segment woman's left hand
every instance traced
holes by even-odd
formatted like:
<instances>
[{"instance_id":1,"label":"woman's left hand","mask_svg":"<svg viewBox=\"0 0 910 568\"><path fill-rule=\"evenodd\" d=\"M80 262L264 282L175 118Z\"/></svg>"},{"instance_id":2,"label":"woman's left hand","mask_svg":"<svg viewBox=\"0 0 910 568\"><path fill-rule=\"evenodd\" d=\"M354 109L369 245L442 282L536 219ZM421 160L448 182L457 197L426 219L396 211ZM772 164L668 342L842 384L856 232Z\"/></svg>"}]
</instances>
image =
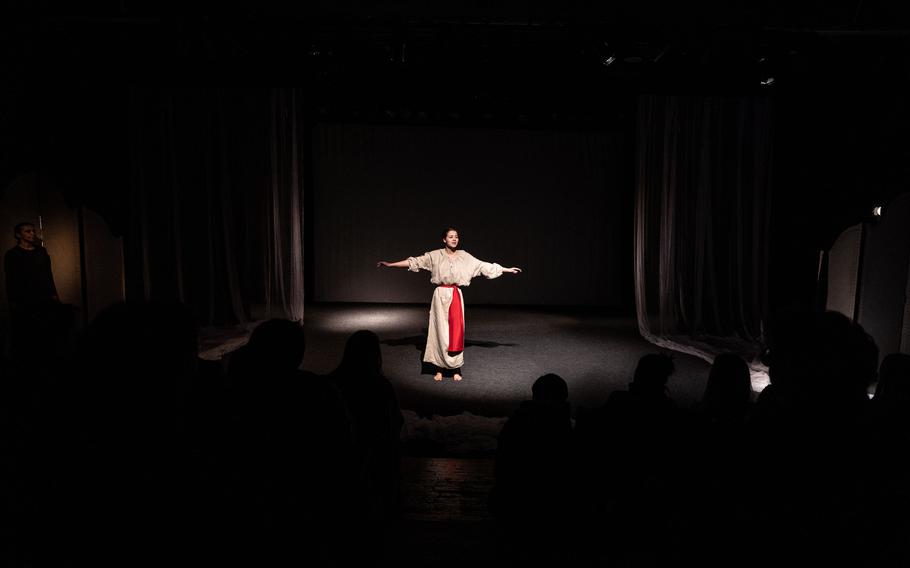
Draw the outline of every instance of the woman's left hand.
<instances>
[{"instance_id":1,"label":"woman's left hand","mask_svg":"<svg viewBox=\"0 0 910 568\"><path fill-rule=\"evenodd\" d=\"M522 269L518 267L513 267L509 268L503 268L503 272L511 273L515 273L515 274L523 272L522 271Z\"/></svg>"}]
</instances>

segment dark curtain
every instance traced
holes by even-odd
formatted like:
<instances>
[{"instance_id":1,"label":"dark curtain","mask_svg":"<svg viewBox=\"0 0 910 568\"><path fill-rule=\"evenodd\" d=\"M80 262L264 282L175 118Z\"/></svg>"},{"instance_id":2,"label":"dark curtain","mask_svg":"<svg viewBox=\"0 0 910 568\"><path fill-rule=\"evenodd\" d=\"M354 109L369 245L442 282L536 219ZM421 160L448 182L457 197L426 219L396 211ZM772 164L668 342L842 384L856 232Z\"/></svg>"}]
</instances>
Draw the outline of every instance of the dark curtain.
<instances>
[{"instance_id":1,"label":"dark curtain","mask_svg":"<svg viewBox=\"0 0 910 568\"><path fill-rule=\"evenodd\" d=\"M303 294L301 149L298 142L301 125L295 106L300 94L292 91L216 89L176 90L133 90L131 97L130 120L130 217L126 250L127 298L179 300L194 307L200 325L228 325L275 316L303 319Z\"/></svg>"},{"instance_id":2,"label":"dark curtain","mask_svg":"<svg viewBox=\"0 0 910 568\"><path fill-rule=\"evenodd\" d=\"M659 345L701 356L709 361L721 350L736 350L751 359L759 348L767 311L772 161L772 103L764 98L742 98L646 96L639 101L637 133L637 168L635 218L635 281L638 323L642 336Z\"/></svg>"},{"instance_id":3,"label":"dark curtain","mask_svg":"<svg viewBox=\"0 0 910 568\"><path fill-rule=\"evenodd\" d=\"M314 128L313 207L314 279L312 293L317 301L426 303L432 290L428 276L376 269L377 260L395 261L442 247L442 232L448 225L459 228L462 248L481 259L524 269L519 277L506 276L491 282L477 278L465 292L468 304L555 305L598 306L627 309L632 307L631 253L632 169L626 133L618 129L602 131L537 130L353 124L320 124Z\"/></svg>"}]
</instances>

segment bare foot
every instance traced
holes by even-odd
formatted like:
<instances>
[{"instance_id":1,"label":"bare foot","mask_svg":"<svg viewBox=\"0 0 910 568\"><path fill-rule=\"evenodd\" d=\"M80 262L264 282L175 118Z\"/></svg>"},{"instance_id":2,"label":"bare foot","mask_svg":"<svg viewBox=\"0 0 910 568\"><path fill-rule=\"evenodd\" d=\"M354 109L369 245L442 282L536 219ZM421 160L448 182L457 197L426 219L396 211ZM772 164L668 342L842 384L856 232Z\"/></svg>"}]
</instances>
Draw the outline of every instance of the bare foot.
<instances>
[{"instance_id":1,"label":"bare foot","mask_svg":"<svg viewBox=\"0 0 910 568\"><path fill-rule=\"evenodd\" d=\"M434 376L434 380L437 381L441 381L443 380L443 376L441 372L437 372Z\"/></svg>"},{"instance_id":2,"label":"bare foot","mask_svg":"<svg viewBox=\"0 0 910 568\"><path fill-rule=\"evenodd\" d=\"M463 377L460 374L456 373L455 373L453 377L454 380L457 381L461 381Z\"/></svg>"}]
</instances>

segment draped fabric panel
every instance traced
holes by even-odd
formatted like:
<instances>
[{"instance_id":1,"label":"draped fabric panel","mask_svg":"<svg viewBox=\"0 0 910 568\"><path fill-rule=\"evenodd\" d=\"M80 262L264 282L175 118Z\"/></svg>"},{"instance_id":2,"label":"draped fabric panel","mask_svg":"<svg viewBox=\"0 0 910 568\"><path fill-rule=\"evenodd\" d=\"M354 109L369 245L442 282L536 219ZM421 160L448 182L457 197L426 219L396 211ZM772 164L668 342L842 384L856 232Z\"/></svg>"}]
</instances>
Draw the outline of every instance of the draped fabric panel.
<instances>
[{"instance_id":1,"label":"draped fabric panel","mask_svg":"<svg viewBox=\"0 0 910 568\"><path fill-rule=\"evenodd\" d=\"M130 224L127 235L127 297L134 298L182 301L194 307L201 326L235 324L268 317L303 318L302 195L302 156L299 142L301 125L296 108L301 94L294 91L210 89L133 90L130 111Z\"/></svg>"},{"instance_id":2,"label":"draped fabric panel","mask_svg":"<svg viewBox=\"0 0 910 568\"><path fill-rule=\"evenodd\" d=\"M298 102L300 95L295 89L288 92L275 90L270 95L269 145L271 182L270 186L266 241L269 245L265 274L268 283L265 289L265 315L270 316L282 316L301 322L304 316L303 231L303 181L301 168L304 158L299 133L302 125L298 117Z\"/></svg>"},{"instance_id":3,"label":"draped fabric panel","mask_svg":"<svg viewBox=\"0 0 910 568\"><path fill-rule=\"evenodd\" d=\"M640 98L637 119L637 169L634 232L634 264L637 316L641 336L657 344L712 360L720 350L734 350L751 359L759 349L768 306L768 274L770 233L773 107L767 99L700 97L648 96Z\"/></svg>"}]
</instances>

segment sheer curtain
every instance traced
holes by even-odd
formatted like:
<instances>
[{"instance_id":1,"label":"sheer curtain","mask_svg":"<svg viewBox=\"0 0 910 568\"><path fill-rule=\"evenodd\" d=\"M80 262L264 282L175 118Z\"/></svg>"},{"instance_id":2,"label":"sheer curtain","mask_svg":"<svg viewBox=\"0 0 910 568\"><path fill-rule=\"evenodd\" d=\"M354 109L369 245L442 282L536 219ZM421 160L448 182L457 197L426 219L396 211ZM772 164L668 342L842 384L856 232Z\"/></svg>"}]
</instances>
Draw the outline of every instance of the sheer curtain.
<instances>
[{"instance_id":1,"label":"sheer curtain","mask_svg":"<svg viewBox=\"0 0 910 568\"><path fill-rule=\"evenodd\" d=\"M178 89L170 90L133 90L130 108L130 222L126 237L127 298L178 300L193 306L201 326L238 324L268 317L303 318L303 224L301 123L297 109L301 93L290 90Z\"/></svg>"},{"instance_id":2,"label":"sheer curtain","mask_svg":"<svg viewBox=\"0 0 910 568\"><path fill-rule=\"evenodd\" d=\"M771 199L773 107L769 100L761 98L730 98L687 96L647 96L640 98L637 119L637 165L634 249L635 286L638 324L641 335L657 345L699 356L710 362L719 351L732 350L755 362L752 370L762 367L755 359L761 347L763 325L768 307L768 278Z\"/></svg>"},{"instance_id":3,"label":"sheer curtain","mask_svg":"<svg viewBox=\"0 0 910 568\"><path fill-rule=\"evenodd\" d=\"M301 95L297 90L283 91L275 90L270 95L269 145L271 182L269 188L269 206L266 222L268 250L266 266L264 272L267 282L264 291L265 316L278 315L302 322L304 315L303 227L303 181L301 169L304 159L300 137L303 126L300 120L297 105Z\"/></svg>"}]
</instances>

